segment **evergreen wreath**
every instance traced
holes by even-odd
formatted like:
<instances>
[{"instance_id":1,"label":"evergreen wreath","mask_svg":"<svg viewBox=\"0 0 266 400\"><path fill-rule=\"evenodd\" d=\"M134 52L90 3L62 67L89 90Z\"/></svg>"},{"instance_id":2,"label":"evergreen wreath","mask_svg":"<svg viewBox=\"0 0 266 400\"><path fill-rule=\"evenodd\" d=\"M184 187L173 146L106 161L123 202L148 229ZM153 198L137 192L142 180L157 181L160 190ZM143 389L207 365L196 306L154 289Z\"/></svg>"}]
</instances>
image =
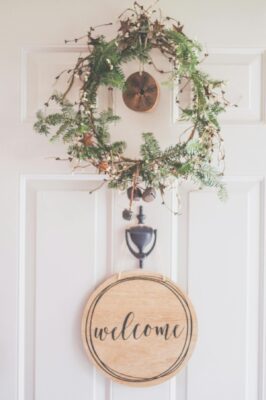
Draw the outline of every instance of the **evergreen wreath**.
<instances>
[{"instance_id":1,"label":"evergreen wreath","mask_svg":"<svg viewBox=\"0 0 266 400\"><path fill-rule=\"evenodd\" d=\"M224 158L218 116L229 106L223 87L224 81L212 79L198 68L206 54L202 55L202 48L200 44L183 34L183 24L170 17L162 17L160 12L152 7L145 8L135 2L132 8L125 10L118 18L119 27L116 36L109 41L102 35L95 35L95 27L91 27L84 37L65 42L77 42L85 38L88 48L88 53L78 59L74 67L57 75L56 80L63 74L69 74L68 84L64 93L54 93L45 104L47 108L53 101L60 107L58 112L47 114L47 111L38 111L34 127L37 132L51 137L51 140L61 139L68 144L68 160L76 162L76 168L83 162L96 168L98 172L105 174L109 188L127 189L131 207L132 201L140 197L149 201L156 196L156 189L163 195L166 188L171 186L174 180L191 180L201 187L207 186L217 188L219 197L225 197L226 191L221 179L221 168ZM153 133L147 132L143 133L143 143L140 148L140 156L137 160L129 158L125 155L126 141L110 141L109 125L120 118L109 109L98 113L96 105L97 91L100 86L123 89L126 85L122 65L132 60L137 60L142 65L149 64L162 74L168 74L168 82L179 85L180 94L189 83L192 93L192 101L188 107L181 109L181 120L188 122L190 126L174 145L162 150ZM170 72L161 70L156 67L151 55L152 49L158 49L163 57L166 57L170 65ZM81 81L79 101L72 103L66 98L77 79Z\"/></svg>"}]
</instances>

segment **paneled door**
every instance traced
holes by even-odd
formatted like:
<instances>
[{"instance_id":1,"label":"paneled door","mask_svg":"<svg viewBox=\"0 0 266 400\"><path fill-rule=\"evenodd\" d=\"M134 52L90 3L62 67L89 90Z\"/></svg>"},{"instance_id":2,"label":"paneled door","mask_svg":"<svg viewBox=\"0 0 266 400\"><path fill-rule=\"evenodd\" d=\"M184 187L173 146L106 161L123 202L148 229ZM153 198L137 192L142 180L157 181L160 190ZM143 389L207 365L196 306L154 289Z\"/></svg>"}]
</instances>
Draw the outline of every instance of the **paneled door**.
<instances>
[{"instance_id":1,"label":"paneled door","mask_svg":"<svg viewBox=\"0 0 266 400\"><path fill-rule=\"evenodd\" d=\"M146 269L170 276L189 294L198 315L199 335L197 346L187 368L172 379L158 386L138 389L112 383L94 369L83 351L80 330L82 311L88 295L98 283L113 273L138 267L125 246L124 231L127 225L120 215L127 202L125 194L103 189L90 194L102 178L98 175L71 171L69 164L53 159L66 153L61 143L50 145L46 138L36 134L32 128L35 113L49 96L56 74L72 64L84 47L80 45L64 44L64 40L84 35L90 26L112 21L132 2L99 0L51 1L14 0L0 3L0 113L1 117L0 176L1 189L0 206L0 400L11 400L170 400L265 400L265 280L264 267L265 229L264 216L265 212L264 187L266 171L265 71L266 31L266 4L263 0L187 1L161 0L160 6L164 14L173 16L185 24L185 32L201 41L210 55L201 68L228 82L227 97L239 107L231 109L222 119L222 133L225 140L226 158L225 180L229 195L227 203L220 202L211 190L195 191L188 185L181 186L182 212L178 218L160 204L160 198L144 208L148 224L158 229L158 245L145 264ZM174 94L171 89L162 86L158 106L152 113L138 114L126 108L118 91L114 93L114 108L123 120L113 128L113 136L127 140L129 154L136 154L143 131L154 131L163 146L173 142L182 128L175 113ZM176 196L169 194L167 200L168 207L176 209ZM126 75L137 70L138 66L131 62L125 68ZM113 27L105 27L103 32L111 37ZM107 94L101 93L98 102L104 104ZM153 75L160 83L161 77L154 71Z\"/></svg>"}]
</instances>

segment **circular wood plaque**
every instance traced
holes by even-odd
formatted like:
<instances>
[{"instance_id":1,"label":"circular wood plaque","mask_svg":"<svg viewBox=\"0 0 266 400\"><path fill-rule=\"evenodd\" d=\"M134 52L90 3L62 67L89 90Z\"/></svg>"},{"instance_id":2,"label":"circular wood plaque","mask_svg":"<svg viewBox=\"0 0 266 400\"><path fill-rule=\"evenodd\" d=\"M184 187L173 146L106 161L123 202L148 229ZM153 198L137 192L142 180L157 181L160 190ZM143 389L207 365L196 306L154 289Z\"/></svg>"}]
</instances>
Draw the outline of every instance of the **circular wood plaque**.
<instances>
[{"instance_id":1,"label":"circular wood plaque","mask_svg":"<svg viewBox=\"0 0 266 400\"><path fill-rule=\"evenodd\" d=\"M132 109L133 111L144 112L152 110L155 106L157 102L159 95L159 88L155 80L149 73L145 72L137 72L130 75L127 79L125 84L125 88L122 94L124 102L128 108Z\"/></svg>"},{"instance_id":2,"label":"circular wood plaque","mask_svg":"<svg viewBox=\"0 0 266 400\"><path fill-rule=\"evenodd\" d=\"M195 313L188 298L175 283L159 274L137 271L113 275L96 289L89 298L84 311L82 322L82 337L86 352L94 364L108 377L120 383L135 386L148 386L158 384L170 378L187 363L195 344L197 333L197 325Z\"/></svg>"}]
</instances>

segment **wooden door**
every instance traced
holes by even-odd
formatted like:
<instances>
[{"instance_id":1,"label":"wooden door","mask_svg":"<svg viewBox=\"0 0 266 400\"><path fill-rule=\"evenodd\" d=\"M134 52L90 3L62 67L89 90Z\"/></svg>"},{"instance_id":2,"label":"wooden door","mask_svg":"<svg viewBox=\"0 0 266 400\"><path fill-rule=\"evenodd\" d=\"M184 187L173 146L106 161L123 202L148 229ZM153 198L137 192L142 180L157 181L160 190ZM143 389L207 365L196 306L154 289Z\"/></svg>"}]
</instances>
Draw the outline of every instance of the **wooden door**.
<instances>
[{"instance_id":1,"label":"wooden door","mask_svg":"<svg viewBox=\"0 0 266 400\"><path fill-rule=\"evenodd\" d=\"M89 191L99 183L99 175L72 173L69 164L55 161L52 157L64 155L65 149L59 142L51 146L46 139L33 132L34 115L49 95L54 76L66 66L71 65L83 49L76 45L64 45L64 40L81 35L91 26L114 20L132 2L110 1L48 1L15 0L0 3L1 60L0 65L0 113L1 117L0 176L1 187L0 204L1 271L0 288L0 398L4 400L120 400L124 399L155 400L265 400L265 339L264 208L264 185L266 170L265 82L266 6L262 0L214 2L210 0L178 2L163 0L160 5L165 15L171 15L184 23L186 32L203 43L210 54L203 67L215 76L228 81L228 98L239 106L229 111L221 123L227 155L225 181L228 185L229 199L225 204L220 202L212 191L195 192L185 185L181 188L182 214L179 218L160 205L160 199L145 207L147 223L158 229L158 243L154 252L145 265L145 269L168 275L189 293L198 315L199 335L197 347L188 367L171 380L156 387L136 389L112 383L96 371L87 359L83 350L80 329L82 311L88 295L97 284L112 273L137 267L125 246L124 230L127 225L120 215L127 202L125 195L101 189L90 196ZM182 128L174 113L173 92L162 86L158 108L150 114L138 115L124 106L119 91L114 94L115 107L122 120L113 131L113 136L127 139L130 154L136 154L142 130L154 131L163 146L173 141ZM169 194L167 201L170 208L176 208L176 197ZM134 72L139 67L132 63L127 66L126 73Z\"/></svg>"}]
</instances>

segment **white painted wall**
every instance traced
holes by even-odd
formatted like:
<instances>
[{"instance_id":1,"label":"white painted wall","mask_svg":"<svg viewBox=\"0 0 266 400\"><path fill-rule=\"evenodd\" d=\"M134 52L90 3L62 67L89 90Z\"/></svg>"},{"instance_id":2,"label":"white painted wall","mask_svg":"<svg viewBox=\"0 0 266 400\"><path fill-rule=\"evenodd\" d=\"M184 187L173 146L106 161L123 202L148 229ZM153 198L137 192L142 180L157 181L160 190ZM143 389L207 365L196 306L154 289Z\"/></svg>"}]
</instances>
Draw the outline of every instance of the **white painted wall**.
<instances>
[{"instance_id":1,"label":"white painted wall","mask_svg":"<svg viewBox=\"0 0 266 400\"><path fill-rule=\"evenodd\" d=\"M65 65L71 65L81 48L63 45L64 39L83 34L90 25L112 21L130 2L100 0L50 1L14 0L0 3L0 47L1 51L0 74L0 184L0 398L4 400L132 400L265 400L263 359L265 355L264 247L264 185L266 169L265 77L266 25L266 5L263 0L185 1L162 0L160 5L164 12L181 20L189 34L204 43L211 55L203 67L215 76L228 79L228 97L239 105L225 116L222 124L227 156L225 180L228 184L229 199L226 204L220 203L212 191L194 192L188 187L182 188L183 213L178 219L161 206L159 200L146 207L147 222L158 228L159 238L157 247L145 267L169 275L188 291L198 313L199 325L199 342L188 367L173 379L157 387L142 389L134 389L110 383L94 370L83 352L80 336L80 320L85 300L96 284L112 273L137 266L126 250L123 234L126 224L121 218L121 212L127 203L126 196L104 190L89 195L89 190L97 185L99 176L79 174L71 175L69 166L47 157L65 154L61 144L50 145L46 139L34 133L32 127L35 112L49 95L54 77ZM173 113L173 92L162 88L161 99L156 113L141 115L130 112L123 104L119 93L115 92L115 106L123 121L113 129L113 137L124 137L129 144L129 154L134 154L140 142L140 133L146 129L154 131L162 144L167 145L175 140L181 128ZM175 206L176 199L169 194L169 205ZM126 65L127 73L136 69L134 64Z\"/></svg>"}]
</instances>

